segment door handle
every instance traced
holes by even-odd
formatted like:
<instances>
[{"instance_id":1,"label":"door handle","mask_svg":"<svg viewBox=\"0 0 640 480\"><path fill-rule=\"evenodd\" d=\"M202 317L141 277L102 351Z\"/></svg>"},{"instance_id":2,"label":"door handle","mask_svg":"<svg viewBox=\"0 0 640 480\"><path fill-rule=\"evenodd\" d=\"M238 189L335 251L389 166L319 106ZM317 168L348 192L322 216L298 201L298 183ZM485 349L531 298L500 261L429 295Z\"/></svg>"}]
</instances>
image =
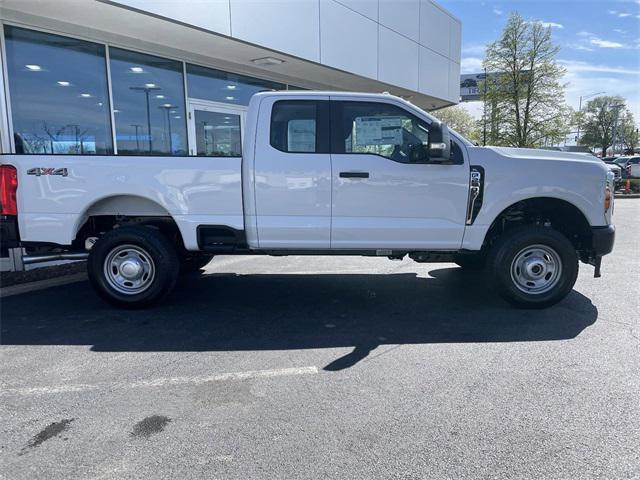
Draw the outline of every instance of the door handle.
<instances>
[{"instance_id":1,"label":"door handle","mask_svg":"<svg viewBox=\"0 0 640 480\"><path fill-rule=\"evenodd\" d=\"M339 174L340 178L369 178L369 172L340 172Z\"/></svg>"}]
</instances>

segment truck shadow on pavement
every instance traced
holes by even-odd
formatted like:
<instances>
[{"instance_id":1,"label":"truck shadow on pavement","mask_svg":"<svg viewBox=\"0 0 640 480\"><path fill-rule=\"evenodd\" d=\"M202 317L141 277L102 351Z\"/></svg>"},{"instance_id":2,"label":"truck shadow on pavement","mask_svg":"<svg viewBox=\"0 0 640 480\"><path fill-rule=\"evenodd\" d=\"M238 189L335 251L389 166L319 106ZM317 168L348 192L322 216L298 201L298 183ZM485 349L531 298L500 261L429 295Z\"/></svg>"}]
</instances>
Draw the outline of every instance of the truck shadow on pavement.
<instances>
[{"instance_id":1,"label":"truck shadow on pavement","mask_svg":"<svg viewBox=\"0 0 640 480\"><path fill-rule=\"evenodd\" d=\"M112 307L99 300L87 282L78 283L5 298L2 302L1 343L7 345L91 345L93 351L223 351L307 349L354 346L353 352L330 363L324 369L331 371L349 368L382 344L410 344L549 341L574 338L597 320L598 311L588 298L574 291L560 304L545 310L518 310L512 308L487 290L482 275L467 273L458 268L440 268L429 271L430 278L419 277L414 273L388 274L254 274L242 275L218 273L200 276L182 277L177 288L166 302L148 310L127 311Z\"/></svg>"}]
</instances>

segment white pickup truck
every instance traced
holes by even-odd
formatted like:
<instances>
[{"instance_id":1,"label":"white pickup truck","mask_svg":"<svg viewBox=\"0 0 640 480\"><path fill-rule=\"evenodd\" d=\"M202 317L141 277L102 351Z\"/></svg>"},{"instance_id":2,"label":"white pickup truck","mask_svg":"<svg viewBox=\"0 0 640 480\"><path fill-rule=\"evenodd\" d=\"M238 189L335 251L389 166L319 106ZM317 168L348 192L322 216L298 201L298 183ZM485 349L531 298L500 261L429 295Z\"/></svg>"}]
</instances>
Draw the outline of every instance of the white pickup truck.
<instances>
[{"instance_id":1,"label":"white pickup truck","mask_svg":"<svg viewBox=\"0 0 640 480\"><path fill-rule=\"evenodd\" d=\"M407 255L416 262L454 262L465 268L485 268L498 292L517 306L537 308L555 304L570 292L576 280L579 261L594 265L598 277L601 257L612 250L614 241L612 176L600 160L582 155L552 151L475 146L440 121L406 101L387 94L296 92L263 92L252 97L247 114L242 157L51 155L3 155L0 171L2 249L25 251L24 262L88 257L89 279L101 297L120 306L137 307L152 304L169 293L183 271L199 269L216 254L319 255L357 255L401 258Z\"/></svg>"}]
</instances>

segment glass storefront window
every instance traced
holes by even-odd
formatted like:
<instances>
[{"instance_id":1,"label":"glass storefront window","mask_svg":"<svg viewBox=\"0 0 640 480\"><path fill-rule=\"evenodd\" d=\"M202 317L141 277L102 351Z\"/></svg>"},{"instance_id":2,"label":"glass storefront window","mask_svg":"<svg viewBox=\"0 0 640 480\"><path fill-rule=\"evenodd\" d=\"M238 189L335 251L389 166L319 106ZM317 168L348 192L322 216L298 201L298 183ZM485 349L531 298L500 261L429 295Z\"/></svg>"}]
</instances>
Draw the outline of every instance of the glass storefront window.
<instances>
[{"instance_id":1,"label":"glass storefront window","mask_svg":"<svg viewBox=\"0 0 640 480\"><path fill-rule=\"evenodd\" d=\"M119 154L146 155L187 155L187 139L183 74L183 68L181 62L111 47L109 51L117 146Z\"/></svg>"},{"instance_id":2,"label":"glass storefront window","mask_svg":"<svg viewBox=\"0 0 640 480\"><path fill-rule=\"evenodd\" d=\"M97 44L66 37L9 26L5 26L7 65L15 146L16 153L65 154L113 154L104 45Z\"/></svg>"},{"instance_id":3,"label":"glass storefront window","mask_svg":"<svg viewBox=\"0 0 640 480\"><path fill-rule=\"evenodd\" d=\"M240 115L220 112L200 110L194 110L195 119L196 143L196 151L198 156L222 156L239 157L242 155L241 150L241 119Z\"/></svg>"},{"instance_id":4,"label":"glass storefront window","mask_svg":"<svg viewBox=\"0 0 640 480\"><path fill-rule=\"evenodd\" d=\"M195 65L187 64L187 82L189 97L199 99L239 105L248 105L251 97L258 92L268 90L286 90L286 85L279 83L221 71Z\"/></svg>"}]
</instances>

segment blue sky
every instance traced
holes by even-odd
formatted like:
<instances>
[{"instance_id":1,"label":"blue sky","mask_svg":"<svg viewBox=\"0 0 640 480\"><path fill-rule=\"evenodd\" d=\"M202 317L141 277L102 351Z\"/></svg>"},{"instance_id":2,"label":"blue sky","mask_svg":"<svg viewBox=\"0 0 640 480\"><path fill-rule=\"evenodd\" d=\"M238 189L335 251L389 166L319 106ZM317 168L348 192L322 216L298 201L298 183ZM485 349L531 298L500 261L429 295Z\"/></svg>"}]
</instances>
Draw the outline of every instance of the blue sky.
<instances>
[{"instance_id":1,"label":"blue sky","mask_svg":"<svg viewBox=\"0 0 640 480\"><path fill-rule=\"evenodd\" d=\"M567 102L577 110L580 95L585 96L602 91L609 95L621 95L628 100L627 105L634 113L636 122L640 124L640 0L559 0L522 0L500 1L478 0L437 0L441 5L462 21L462 73L473 73L482 71L481 64L486 44L498 38L505 24L510 12L517 11L526 19L540 21L552 27L553 41L562 48L557 59L566 67ZM472 113L477 114L480 110L479 104L465 104Z\"/></svg>"}]
</instances>

